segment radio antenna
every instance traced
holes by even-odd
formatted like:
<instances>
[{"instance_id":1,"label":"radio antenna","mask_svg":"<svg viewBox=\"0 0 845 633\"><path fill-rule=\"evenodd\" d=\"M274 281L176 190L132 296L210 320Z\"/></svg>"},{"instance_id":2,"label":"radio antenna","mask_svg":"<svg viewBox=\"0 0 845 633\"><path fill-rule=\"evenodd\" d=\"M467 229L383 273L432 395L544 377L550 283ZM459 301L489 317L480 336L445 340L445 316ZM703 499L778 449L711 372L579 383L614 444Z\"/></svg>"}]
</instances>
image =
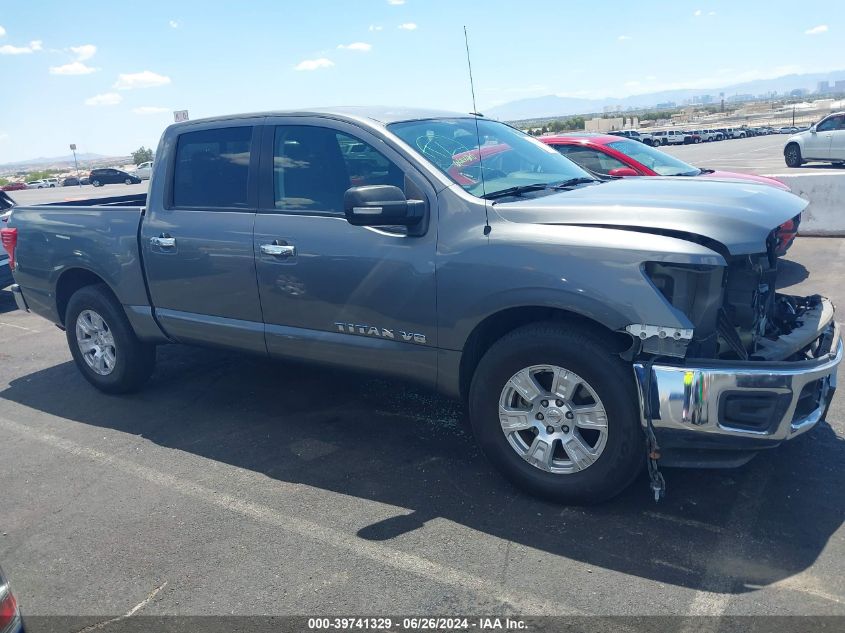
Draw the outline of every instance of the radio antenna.
<instances>
[{"instance_id":1,"label":"radio antenna","mask_svg":"<svg viewBox=\"0 0 845 633\"><path fill-rule=\"evenodd\" d=\"M482 156L482 146L478 120L480 115L477 111L469 45L468 40L467 26L463 26L467 59L472 100L472 105L473 111L469 114L472 114L475 121L478 157L480 180L482 188L482 196L485 201L485 221L484 234L489 235L491 229L487 215L486 194L486 188Z\"/></svg>"}]
</instances>

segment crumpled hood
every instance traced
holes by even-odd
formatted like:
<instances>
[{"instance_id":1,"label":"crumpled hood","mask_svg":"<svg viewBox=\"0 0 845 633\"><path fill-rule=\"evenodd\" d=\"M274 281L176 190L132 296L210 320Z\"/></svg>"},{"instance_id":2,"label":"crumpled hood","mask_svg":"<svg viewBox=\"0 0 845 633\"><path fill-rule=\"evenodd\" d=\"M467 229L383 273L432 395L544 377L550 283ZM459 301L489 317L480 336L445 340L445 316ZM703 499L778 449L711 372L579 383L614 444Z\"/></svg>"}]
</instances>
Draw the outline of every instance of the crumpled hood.
<instances>
[{"instance_id":1,"label":"crumpled hood","mask_svg":"<svg viewBox=\"0 0 845 633\"><path fill-rule=\"evenodd\" d=\"M548 195L511 201L499 201L491 208L507 221L540 224L565 224L620 227L630 227L640 231L692 233L720 242L732 255L765 252L768 233L801 212L808 204L804 199L775 187L748 182L711 180L700 178L677 178L649 177L645 178L624 178Z\"/></svg>"}]
</instances>

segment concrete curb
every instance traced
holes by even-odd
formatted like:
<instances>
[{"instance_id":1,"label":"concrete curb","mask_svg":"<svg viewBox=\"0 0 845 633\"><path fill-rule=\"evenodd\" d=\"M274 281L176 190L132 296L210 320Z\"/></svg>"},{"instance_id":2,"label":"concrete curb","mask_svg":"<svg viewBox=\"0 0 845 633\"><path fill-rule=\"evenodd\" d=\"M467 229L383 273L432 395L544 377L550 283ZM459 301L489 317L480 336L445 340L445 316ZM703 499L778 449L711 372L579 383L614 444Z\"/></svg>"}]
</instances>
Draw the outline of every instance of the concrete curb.
<instances>
[{"instance_id":1,"label":"concrete curb","mask_svg":"<svg viewBox=\"0 0 845 633\"><path fill-rule=\"evenodd\" d=\"M809 205L802 214L799 236L845 236L845 170L828 174L820 174L780 173L771 175L789 186L795 194L809 201Z\"/></svg>"}]
</instances>

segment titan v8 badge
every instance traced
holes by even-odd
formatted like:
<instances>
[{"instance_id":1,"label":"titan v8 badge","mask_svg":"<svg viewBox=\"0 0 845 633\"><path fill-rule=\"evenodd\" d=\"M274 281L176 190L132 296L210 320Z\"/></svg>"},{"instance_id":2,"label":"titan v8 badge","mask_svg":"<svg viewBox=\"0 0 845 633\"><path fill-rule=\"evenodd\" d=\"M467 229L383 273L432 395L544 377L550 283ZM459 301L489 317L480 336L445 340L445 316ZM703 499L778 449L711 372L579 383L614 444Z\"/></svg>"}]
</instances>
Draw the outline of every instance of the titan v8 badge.
<instances>
[{"instance_id":1,"label":"titan v8 badge","mask_svg":"<svg viewBox=\"0 0 845 633\"><path fill-rule=\"evenodd\" d=\"M426 336L422 334L372 326L348 323L335 322L335 326L339 332L347 334L361 335L423 344L427 343Z\"/></svg>"}]
</instances>

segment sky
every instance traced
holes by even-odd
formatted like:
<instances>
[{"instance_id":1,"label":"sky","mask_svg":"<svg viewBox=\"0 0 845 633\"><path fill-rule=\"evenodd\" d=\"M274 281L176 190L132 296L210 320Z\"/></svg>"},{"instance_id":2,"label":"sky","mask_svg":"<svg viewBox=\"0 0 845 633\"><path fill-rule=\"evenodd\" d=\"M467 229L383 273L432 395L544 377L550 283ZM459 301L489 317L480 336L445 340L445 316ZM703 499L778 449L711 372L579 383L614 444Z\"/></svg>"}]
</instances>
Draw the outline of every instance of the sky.
<instances>
[{"instance_id":1,"label":"sky","mask_svg":"<svg viewBox=\"0 0 845 633\"><path fill-rule=\"evenodd\" d=\"M471 0L271 0L93 3L71 10L67 2L0 0L0 163L69 153L68 143L76 143L79 151L123 156L142 145L155 147L162 130L173 121L173 110L188 110L192 119L230 113L340 105L398 105L428 107L467 112L472 110L462 26L468 27L478 110L518 99L552 94L589 98L618 97L673 88L707 88L793 73L837 70L845 67L845 11L838 0L742 0L655 1Z\"/></svg>"}]
</instances>

